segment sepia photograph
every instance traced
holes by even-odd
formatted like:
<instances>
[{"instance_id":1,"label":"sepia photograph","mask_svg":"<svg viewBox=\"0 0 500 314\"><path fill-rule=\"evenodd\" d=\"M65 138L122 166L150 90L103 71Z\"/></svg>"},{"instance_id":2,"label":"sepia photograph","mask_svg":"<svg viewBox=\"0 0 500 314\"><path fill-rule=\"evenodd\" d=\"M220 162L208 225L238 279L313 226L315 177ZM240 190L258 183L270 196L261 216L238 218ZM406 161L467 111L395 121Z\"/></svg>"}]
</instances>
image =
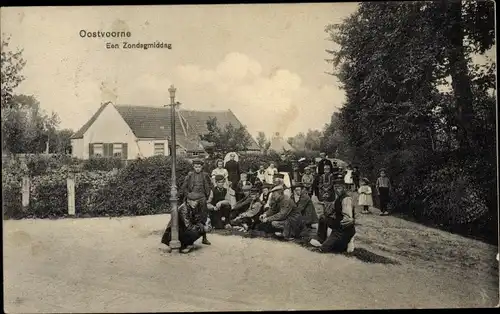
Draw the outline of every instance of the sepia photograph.
<instances>
[{"instance_id":1,"label":"sepia photograph","mask_svg":"<svg viewBox=\"0 0 500 314\"><path fill-rule=\"evenodd\" d=\"M495 2L488 0L442 0L436 1L179 5L2 7L0 12L1 34L1 102L4 313L102 313L474 308L499 307L497 73Z\"/></svg>"}]
</instances>

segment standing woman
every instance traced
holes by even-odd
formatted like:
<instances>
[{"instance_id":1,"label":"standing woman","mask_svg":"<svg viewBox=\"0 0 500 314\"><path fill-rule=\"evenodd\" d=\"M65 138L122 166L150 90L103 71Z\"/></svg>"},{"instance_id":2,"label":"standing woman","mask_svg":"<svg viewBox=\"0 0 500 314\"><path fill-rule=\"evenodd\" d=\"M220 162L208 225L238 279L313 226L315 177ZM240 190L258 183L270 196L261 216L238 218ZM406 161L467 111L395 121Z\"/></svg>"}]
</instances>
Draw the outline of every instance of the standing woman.
<instances>
[{"instance_id":1,"label":"standing woman","mask_svg":"<svg viewBox=\"0 0 500 314\"><path fill-rule=\"evenodd\" d=\"M241 169L238 160L238 156L233 151L225 156L225 169L228 171L229 191L232 207L236 202L236 194L235 190L240 179Z\"/></svg>"},{"instance_id":2,"label":"standing woman","mask_svg":"<svg viewBox=\"0 0 500 314\"><path fill-rule=\"evenodd\" d=\"M216 182L216 176L223 176L224 178L224 184L223 186L226 190L229 186L228 180L229 176L228 170L224 168L224 163L222 159L218 159L216 163L216 168L212 170L211 175L212 181L215 187L217 185Z\"/></svg>"}]
</instances>

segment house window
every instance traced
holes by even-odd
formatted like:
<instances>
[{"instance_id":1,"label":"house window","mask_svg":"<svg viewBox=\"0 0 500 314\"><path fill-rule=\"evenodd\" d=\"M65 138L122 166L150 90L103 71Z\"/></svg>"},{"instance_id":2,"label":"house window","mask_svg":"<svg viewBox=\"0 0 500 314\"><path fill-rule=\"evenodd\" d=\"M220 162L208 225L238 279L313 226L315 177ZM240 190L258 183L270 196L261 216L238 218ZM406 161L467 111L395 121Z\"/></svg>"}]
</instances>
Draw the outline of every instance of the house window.
<instances>
[{"instance_id":1,"label":"house window","mask_svg":"<svg viewBox=\"0 0 500 314\"><path fill-rule=\"evenodd\" d=\"M93 145L93 156L100 157L104 156L104 144L100 143L96 143L94 144Z\"/></svg>"},{"instance_id":2,"label":"house window","mask_svg":"<svg viewBox=\"0 0 500 314\"><path fill-rule=\"evenodd\" d=\"M198 156L201 154L198 152L191 152L191 154L190 152L191 156Z\"/></svg>"},{"instance_id":3,"label":"house window","mask_svg":"<svg viewBox=\"0 0 500 314\"><path fill-rule=\"evenodd\" d=\"M163 143L154 143L154 155L165 155L165 144Z\"/></svg>"},{"instance_id":4,"label":"house window","mask_svg":"<svg viewBox=\"0 0 500 314\"><path fill-rule=\"evenodd\" d=\"M113 146L113 157L117 157L121 158L123 153L123 144L121 143L114 143Z\"/></svg>"}]
</instances>

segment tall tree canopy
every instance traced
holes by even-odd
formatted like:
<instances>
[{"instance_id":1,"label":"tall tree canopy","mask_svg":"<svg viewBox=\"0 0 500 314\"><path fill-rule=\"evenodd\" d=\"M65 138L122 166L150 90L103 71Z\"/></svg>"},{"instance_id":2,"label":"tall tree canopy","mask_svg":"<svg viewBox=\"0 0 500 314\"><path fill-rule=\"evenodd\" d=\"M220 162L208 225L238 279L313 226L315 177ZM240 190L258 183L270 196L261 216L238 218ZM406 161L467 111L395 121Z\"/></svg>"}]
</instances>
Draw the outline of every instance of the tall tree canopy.
<instances>
[{"instance_id":1,"label":"tall tree canopy","mask_svg":"<svg viewBox=\"0 0 500 314\"><path fill-rule=\"evenodd\" d=\"M9 107L13 106L12 99L14 93L14 89L25 79L21 72L27 62L22 57L22 50L13 51L9 49L9 42L11 38L2 33L1 54L1 73L0 77L1 81L1 106L2 110Z\"/></svg>"},{"instance_id":2,"label":"tall tree canopy","mask_svg":"<svg viewBox=\"0 0 500 314\"><path fill-rule=\"evenodd\" d=\"M417 206L420 213L427 210L439 221L462 222L474 220L484 212L483 202L472 201L476 197L485 201L491 209L496 201L492 189L496 189L496 181L490 176L495 172L495 101L492 91L495 87L495 63L491 62L483 66L472 63L473 54L483 54L494 45L494 3L490 1L450 1L414 2L369 2L360 4L359 9L341 24L327 26L326 30L340 49L328 51L334 72L341 82L346 94L346 102L338 117L340 129L353 149L354 159L360 162L365 172L375 174L379 166L390 167L397 184L395 207ZM468 196L467 202L453 196L463 184L470 186L460 190ZM480 186L479 190L470 188L471 182ZM329 132L326 142L331 141L333 132ZM453 208L460 208L463 212L453 212ZM443 91L446 85L450 86L449 91Z\"/></svg>"},{"instance_id":3,"label":"tall tree canopy","mask_svg":"<svg viewBox=\"0 0 500 314\"><path fill-rule=\"evenodd\" d=\"M2 138L2 152L9 153L40 153L45 152L47 143L53 133L52 140L54 146L59 135L56 129L59 123L59 119L58 115L54 113L48 114L40 107L40 102L33 96L15 94L15 90L24 79L24 77L21 72L26 62L23 58L21 50L14 52L9 49L9 37L2 39L1 62L1 92L2 114L1 120ZM51 149L49 144L50 152L55 152L54 147Z\"/></svg>"},{"instance_id":4,"label":"tall tree canopy","mask_svg":"<svg viewBox=\"0 0 500 314\"><path fill-rule=\"evenodd\" d=\"M266 154L269 150L271 143L267 137L266 136L264 132L260 131L258 133L257 140L256 138L259 147L260 147L263 153Z\"/></svg>"},{"instance_id":5,"label":"tall tree canopy","mask_svg":"<svg viewBox=\"0 0 500 314\"><path fill-rule=\"evenodd\" d=\"M252 139L248 133L245 126L241 126L237 128L231 124L227 124L221 128L218 124L216 118L210 118L207 122L208 133L200 136L201 140L203 140L214 144L214 151L220 153L227 153L233 151L239 152L247 150L247 149L251 144Z\"/></svg>"}]
</instances>

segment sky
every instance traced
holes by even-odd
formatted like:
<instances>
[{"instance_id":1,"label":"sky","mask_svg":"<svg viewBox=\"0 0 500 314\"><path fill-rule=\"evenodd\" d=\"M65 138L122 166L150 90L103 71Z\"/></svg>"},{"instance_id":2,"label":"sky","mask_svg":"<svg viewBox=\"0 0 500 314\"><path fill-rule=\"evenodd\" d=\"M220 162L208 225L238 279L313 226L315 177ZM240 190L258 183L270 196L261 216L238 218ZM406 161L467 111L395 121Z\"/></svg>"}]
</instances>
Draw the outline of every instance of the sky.
<instances>
[{"instance_id":1,"label":"sky","mask_svg":"<svg viewBox=\"0 0 500 314\"><path fill-rule=\"evenodd\" d=\"M325 60L330 57L325 49L336 49L324 30L326 25L340 22L356 10L357 3L322 3L318 4L251 4L196 6L55 7L1 8L1 32L11 36L10 48L24 48L23 55L27 63L22 73L26 78L15 92L36 96L45 110L54 111L61 117L61 128L79 129L93 114L103 102L111 101L118 104L161 106L170 102L168 88L173 83L177 89L176 100L182 103L181 108L199 110L232 110L254 137L261 130L269 136L277 132L286 137L312 129L322 129L333 113L341 107L345 99L336 77L324 73L333 70ZM171 44L173 49L106 49L106 43L121 43L125 41L132 43L153 43L157 41ZM132 37L123 39L95 38L82 38L79 34L81 30L92 31L129 31Z\"/></svg>"},{"instance_id":2,"label":"sky","mask_svg":"<svg viewBox=\"0 0 500 314\"><path fill-rule=\"evenodd\" d=\"M332 69L325 60L330 56L324 51L335 47L328 39L324 29L327 24L340 22L357 8L355 3L338 3L334 4L272 4L189 6L72 7L1 8L1 32L11 36L10 47L24 49L23 55L27 62L23 72L26 78L16 92L34 95L45 110L57 112L61 119L61 127L76 130L84 124L104 101L112 101L118 104L161 106L170 102L168 88L172 83L177 87L176 99L186 109L213 110L232 110L255 137L259 130L269 135L277 131L286 137L312 129L321 129L329 120L332 113L342 105L344 94L339 88L336 78L325 73ZM106 43L124 41L120 39L94 38L80 38L80 30L95 31L127 30L131 32L130 43L146 43L158 41L171 44L173 49L106 49Z\"/></svg>"}]
</instances>

